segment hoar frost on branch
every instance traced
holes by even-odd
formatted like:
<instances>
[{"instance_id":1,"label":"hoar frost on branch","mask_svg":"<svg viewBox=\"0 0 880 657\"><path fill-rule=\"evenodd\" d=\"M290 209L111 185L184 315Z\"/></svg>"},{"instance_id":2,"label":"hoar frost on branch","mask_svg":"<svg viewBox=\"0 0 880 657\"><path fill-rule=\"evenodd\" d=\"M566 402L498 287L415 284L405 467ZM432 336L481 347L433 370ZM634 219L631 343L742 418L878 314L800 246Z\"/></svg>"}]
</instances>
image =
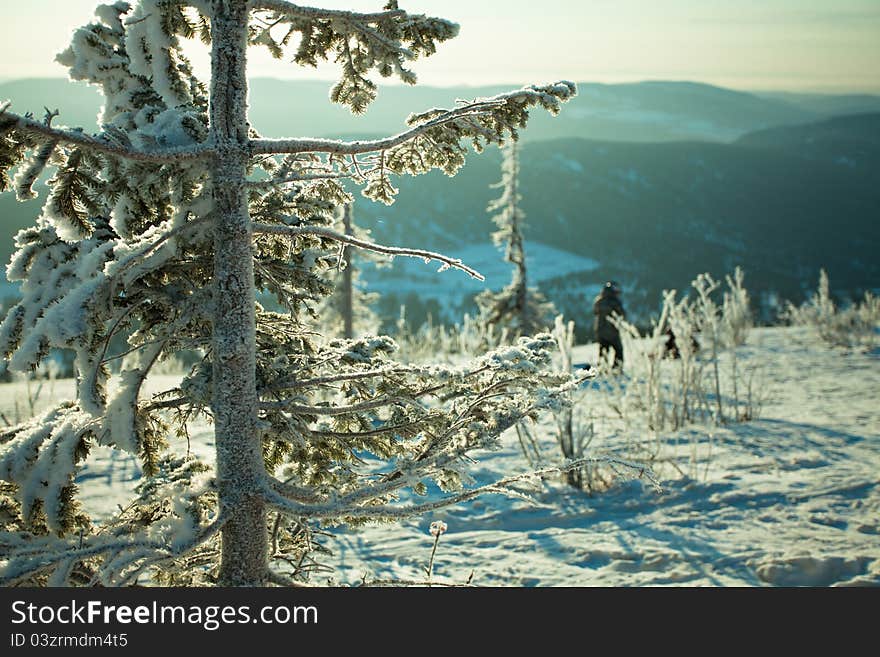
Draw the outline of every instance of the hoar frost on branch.
<instances>
[{"instance_id":1,"label":"hoar frost on branch","mask_svg":"<svg viewBox=\"0 0 880 657\"><path fill-rule=\"evenodd\" d=\"M300 558L308 548L311 520L332 523L401 518L488 492L508 491L506 483L475 490L467 474L470 450L495 447L504 430L555 405L573 381L548 369L552 337L532 336L457 368L395 363L390 338L323 339L307 316L331 288L327 275L339 265L339 244L420 258L478 275L458 260L426 251L372 244L330 227L335 209L353 200L341 183L349 179L369 198L391 204L396 193L390 176L440 169L451 176L462 166L468 149L515 139L533 106L556 112L576 91L570 82L539 86L413 115L402 133L379 141L265 140L247 123L246 47L266 46L277 56L295 48L294 61L308 67L331 57L342 69L330 99L361 113L377 93L370 72L416 82L405 62L428 55L458 31L452 22L402 12L394 1L372 15L312 8L272 0L144 0L100 5L98 20L74 32L71 46L57 57L73 78L99 87L105 97L97 135L59 126L53 111L42 121L0 105L0 191L12 185L7 172L18 167L15 192L27 199L45 166L53 167L48 196L35 226L20 232L6 276L21 283L22 298L0 325L0 347L12 370L28 372L54 348L75 350L76 398L0 435L0 583L14 584L127 584L142 580L170 584L293 585L309 578ZM77 502L76 474L98 444L137 455L144 473L135 498L111 520L95 525ZM170 447L198 417L213 422L217 454L213 465L177 456ZM185 349L202 357L175 389L147 398L143 388L157 363ZM198 81L181 48L181 39L199 38L213 50L210 88ZM424 494L431 480L448 493L441 499L402 504L403 490ZM271 312L255 302L255 291L271 294L288 312ZM363 468L365 454L385 462L384 468Z\"/></svg>"}]
</instances>

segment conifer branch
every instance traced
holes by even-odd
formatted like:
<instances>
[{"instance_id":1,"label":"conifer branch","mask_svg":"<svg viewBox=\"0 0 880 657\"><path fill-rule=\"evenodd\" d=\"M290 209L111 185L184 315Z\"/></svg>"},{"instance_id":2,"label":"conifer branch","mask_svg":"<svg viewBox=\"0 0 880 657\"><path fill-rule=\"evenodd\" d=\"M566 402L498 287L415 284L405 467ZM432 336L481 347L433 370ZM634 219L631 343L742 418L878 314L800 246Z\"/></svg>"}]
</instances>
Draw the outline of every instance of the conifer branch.
<instances>
[{"instance_id":1,"label":"conifer branch","mask_svg":"<svg viewBox=\"0 0 880 657\"><path fill-rule=\"evenodd\" d=\"M263 402L259 404L260 408L266 410L277 409L297 413L332 416L345 415L351 413L372 410L393 404L404 404L412 406L420 411L427 410L413 400L433 394L449 386L449 383L441 383L410 392L406 396L396 395L387 395L360 404L345 406L305 406L294 404L292 400L278 400L274 402ZM316 385L313 381L321 381L322 383L351 381L366 378L373 378L377 376L387 377L394 374L417 373L419 368L398 368L361 373L369 376L359 376L350 374L325 377L308 382L308 388ZM485 367L460 375L460 380L464 380L489 369ZM271 386L273 391L294 389L301 386L283 384L279 386ZM260 394L264 394L268 391L264 390Z\"/></svg>"},{"instance_id":2,"label":"conifer branch","mask_svg":"<svg viewBox=\"0 0 880 657\"><path fill-rule=\"evenodd\" d=\"M285 390L292 390L313 387L330 384L384 376L403 373L414 370L416 368L391 367L371 370L338 374L312 378L308 379L283 381L275 383L268 387L259 391L263 394Z\"/></svg>"},{"instance_id":3,"label":"conifer branch","mask_svg":"<svg viewBox=\"0 0 880 657\"><path fill-rule=\"evenodd\" d=\"M311 588L311 585L306 583L297 581L287 577L270 569L267 569L266 576L268 582L277 586L295 588Z\"/></svg>"},{"instance_id":4,"label":"conifer branch","mask_svg":"<svg viewBox=\"0 0 880 657\"><path fill-rule=\"evenodd\" d=\"M348 440L357 440L390 434L398 434L403 430L410 430L423 424L428 418L424 417L404 424L390 425L386 425L370 431L352 432L314 431L309 431L309 435L313 437Z\"/></svg>"},{"instance_id":5,"label":"conifer branch","mask_svg":"<svg viewBox=\"0 0 880 657\"><path fill-rule=\"evenodd\" d=\"M322 152L340 155L351 155L384 151L408 142L436 128L456 128L457 137L478 136L500 142L504 138L503 130L524 126L525 117L519 114L528 106L540 104L553 114L558 111L560 102L568 100L576 94L576 85L567 81L561 81L550 85L532 86L467 103L452 110L434 109L410 117L407 122L415 127L396 135L378 140L344 142L330 139L259 139L250 141L253 154L273 154L315 152ZM502 125L494 129L474 123L473 119L487 118L491 116L497 117ZM505 120L513 125L504 126Z\"/></svg>"},{"instance_id":6,"label":"conifer branch","mask_svg":"<svg viewBox=\"0 0 880 657\"><path fill-rule=\"evenodd\" d=\"M443 263L441 271L450 268L459 269L475 279L481 281L485 280L484 276L461 261L439 253L424 250L401 247L391 247L368 242L333 230L329 228L317 226L298 226L276 225L255 222L252 226L254 234L270 234L294 237L308 235L318 236L374 252L394 256L403 256L423 259L426 263L435 260Z\"/></svg>"},{"instance_id":7,"label":"conifer branch","mask_svg":"<svg viewBox=\"0 0 880 657\"><path fill-rule=\"evenodd\" d=\"M419 376L426 376L429 372L422 366L412 366L406 367L397 365L392 367L320 377L304 380L287 380L275 383L268 387L260 390L261 395L284 390L294 390L330 384L380 377L409 374ZM491 369L485 365L469 371L456 372L455 378L459 381L464 381ZM421 397L435 393L449 386L449 382L443 382L420 390L412 394L413 397Z\"/></svg>"},{"instance_id":8,"label":"conifer branch","mask_svg":"<svg viewBox=\"0 0 880 657\"><path fill-rule=\"evenodd\" d=\"M170 239L171 239L209 222L209 217L204 217L192 220L182 225L178 226L163 234L153 241L129 253L118 261L108 274L115 279L119 277L130 268L134 266L148 257Z\"/></svg>"},{"instance_id":9,"label":"conifer branch","mask_svg":"<svg viewBox=\"0 0 880 657\"><path fill-rule=\"evenodd\" d=\"M646 477L659 491L659 484L653 472L646 466L611 457L589 457L570 461L563 464L544 468L503 478L495 482L437 500L417 505L391 505L385 504L363 506L359 505L382 497L411 483L418 478L419 472L410 472L395 481L385 481L319 505L305 505L289 499L273 490L267 488L263 492L266 502L276 510L306 518L394 519L402 519L453 506L485 494L498 494L523 500L534 506L543 506L533 498L509 487L515 484L544 478L595 465L607 465L619 473L630 472L636 478ZM427 474L422 467L423 476Z\"/></svg>"},{"instance_id":10,"label":"conifer branch","mask_svg":"<svg viewBox=\"0 0 880 657\"><path fill-rule=\"evenodd\" d=\"M326 416L332 417L346 415L379 409L393 404L406 405L412 406L422 411L426 410L412 399L401 396L385 396L363 403L344 406L337 405L331 406L307 406L295 404L292 400L283 400L272 402L260 402L257 406L262 410L280 410L296 414Z\"/></svg>"},{"instance_id":11,"label":"conifer branch","mask_svg":"<svg viewBox=\"0 0 880 657\"><path fill-rule=\"evenodd\" d=\"M332 502L324 505L306 505L294 502L272 490L264 490L263 494L267 504L280 511L301 517L311 519L338 518L342 517L354 519L404 519L467 501L482 494L493 493L506 494L508 491L495 485L489 485L480 488L432 502L416 505L391 505L359 506L347 508Z\"/></svg>"},{"instance_id":12,"label":"conifer branch","mask_svg":"<svg viewBox=\"0 0 880 657\"><path fill-rule=\"evenodd\" d=\"M381 152L408 142L431 130L473 115L478 116L503 107L506 95L512 100L521 92L515 92L476 103L469 104L452 110L443 110L443 114L399 134L378 140L359 140L347 142L330 139L259 139L250 141L253 154L290 154L310 152L315 153L320 152L338 155L354 155ZM474 126L469 121L468 126ZM481 133L484 137L486 132Z\"/></svg>"},{"instance_id":13,"label":"conifer branch","mask_svg":"<svg viewBox=\"0 0 880 657\"><path fill-rule=\"evenodd\" d=\"M186 397L178 397L170 399L153 402L144 406L143 409L146 412L150 412L155 410L170 409L168 408L178 409L184 405L197 403Z\"/></svg>"},{"instance_id":14,"label":"conifer branch","mask_svg":"<svg viewBox=\"0 0 880 657\"><path fill-rule=\"evenodd\" d=\"M260 181L247 181L247 188L254 190L263 190L272 189L283 185L292 183L350 178L355 176L352 174L329 172L319 173L305 174L280 178L276 178Z\"/></svg>"},{"instance_id":15,"label":"conifer branch","mask_svg":"<svg viewBox=\"0 0 880 657\"><path fill-rule=\"evenodd\" d=\"M364 13L318 8L306 7L282 0L251 0L249 7L251 11L272 11L287 17L314 20L333 20L353 23L357 22L364 23L373 23L379 21L404 17L408 14L403 10L387 10L382 12Z\"/></svg>"},{"instance_id":16,"label":"conifer branch","mask_svg":"<svg viewBox=\"0 0 880 657\"><path fill-rule=\"evenodd\" d=\"M164 148L153 151L145 151L127 147L91 136L77 129L66 129L54 128L42 122L4 110L3 115L15 121L14 129L43 136L62 144L76 145L89 150L119 157L129 160L162 164L176 164L187 160L208 158L214 154L214 147L206 144L194 146Z\"/></svg>"},{"instance_id":17,"label":"conifer branch","mask_svg":"<svg viewBox=\"0 0 880 657\"><path fill-rule=\"evenodd\" d=\"M160 344L164 345L167 341L167 339L158 339L139 343L117 354L103 358L98 362L101 364L105 364L112 361L121 359L135 352L150 346L154 346Z\"/></svg>"},{"instance_id":18,"label":"conifer branch","mask_svg":"<svg viewBox=\"0 0 880 657\"><path fill-rule=\"evenodd\" d=\"M449 451L435 455L431 460L417 459L410 462L406 469L401 469L384 476L380 481L354 491L346 496L335 501L342 508L351 508L389 495L407 486L411 486L431 474L451 465L461 458L462 454L457 451Z\"/></svg>"},{"instance_id":19,"label":"conifer branch","mask_svg":"<svg viewBox=\"0 0 880 657\"><path fill-rule=\"evenodd\" d=\"M79 544L70 543L59 546L59 541L52 539L30 542L28 548L23 549L8 545L2 546L8 557L8 561L0 574L0 586L14 586L36 575L61 565L70 560L78 562L94 557L115 553L143 550L147 552L144 558L153 564L178 558L209 539L220 531L226 522L226 518L220 517L196 532L191 540L174 546L162 541L133 537L129 534L108 537L98 534Z\"/></svg>"},{"instance_id":20,"label":"conifer branch","mask_svg":"<svg viewBox=\"0 0 880 657\"><path fill-rule=\"evenodd\" d=\"M267 487L263 492L267 503L278 510L306 518L397 519L401 519L418 515L455 505L488 493L499 494L525 500L534 505L539 505L534 499L508 487L512 485L566 472L576 469L598 464L613 464L651 476L645 467L617 459L609 458L583 458L563 464L503 478L496 482L430 502L414 505L380 505L347 507L345 497L320 505L308 505L295 502ZM388 492L388 488L382 485L375 487L376 497L380 497ZM357 498L365 497L362 493L357 492ZM395 487L399 488L398 481L394 481Z\"/></svg>"},{"instance_id":21,"label":"conifer branch","mask_svg":"<svg viewBox=\"0 0 880 657\"><path fill-rule=\"evenodd\" d=\"M315 503L321 501L321 498L309 489L297 487L281 481L267 474L265 480L271 489L283 495L288 499L302 503Z\"/></svg>"}]
</instances>

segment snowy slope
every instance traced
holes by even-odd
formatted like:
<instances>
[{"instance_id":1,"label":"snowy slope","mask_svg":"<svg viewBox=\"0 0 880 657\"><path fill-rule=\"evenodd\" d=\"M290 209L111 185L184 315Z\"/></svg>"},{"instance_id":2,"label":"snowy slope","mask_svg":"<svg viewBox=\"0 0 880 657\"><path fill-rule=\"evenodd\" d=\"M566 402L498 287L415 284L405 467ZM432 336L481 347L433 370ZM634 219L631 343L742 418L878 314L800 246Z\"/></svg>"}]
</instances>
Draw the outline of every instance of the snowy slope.
<instances>
[{"instance_id":1,"label":"snowy slope","mask_svg":"<svg viewBox=\"0 0 880 657\"><path fill-rule=\"evenodd\" d=\"M336 568L332 583L357 585L363 580L422 581L433 541L427 530L432 520L444 520L450 529L441 538L434 566L435 583L463 584L473 572L474 585L521 586L765 586L880 585L880 353L845 353L828 349L802 328L754 329L738 355L744 368L759 366L764 401L759 420L722 427L696 426L656 437L663 460L655 464L662 492L641 481L619 482L607 491L590 495L567 488L555 480L544 481L534 494L543 507L492 496L400 525L369 526L359 530L336 528L324 544L334 552L323 560ZM126 500L137 481L137 464L104 451L78 478L88 510L100 516ZM514 435L509 435L501 451L485 455L478 465L477 480L486 481L527 470ZM0 409L8 419L28 406L24 383L0 385ZM604 447L602 397L589 390L583 400L597 424L596 448ZM56 381L40 390L37 407L71 392L71 381ZM208 459L211 455L210 431L204 427L193 432L193 449ZM595 361L595 344L576 348L577 362ZM547 461L558 454L547 431L541 439ZM157 383L166 387L175 381L171 376Z\"/></svg>"},{"instance_id":2,"label":"snowy slope","mask_svg":"<svg viewBox=\"0 0 880 657\"><path fill-rule=\"evenodd\" d=\"M369 279L368 290L384 296L394 293L398 299L403 299L412 294L422 298L434 298L451 317L460 316L458 310L463 300L484 290L500 290L511 281L512 265L503 260L503 253L487 241L483 244L471 244L459 249L443 251L444 255L459 259L485 277L485 282L472 278L460 271L448 270L438 274L439 262L426 263L417 258L395 258L392 267L376 268L368 262L364 264L365 278ZM537 242L529 242L526 251L530 285L539 285L544 281L562 276L592 271L599 266L595 260Z\"/></svg>"},{"instance_id":3,"label":"snowy slope","mask_svg":"<svg viewBox=\"0 0 880 657\"><path fill-rule=\"evenodd\" d=\"M693 449L698 453L694 477L683 478L667 467L660 494L639 482L622 483L608 492L591 496L548 481L538 497L548 507L534 508L494 496L398 527L377 527L339 535L334 550L339 582L356 583L362 578L422 580L432 544L427 525L436 518L447 522L450 530L441 539L434 569L437 582L464 583L473 570L476 585L525 586L636 586L657 585L720 586L880 584L880 354L840 354L815 343L802 329L754 330L742 354L745 363L762 363L770 394L759 420L720 428L691 428L661 438L687 473ZM524 466L513 436L504 451L490 456L481 466L496 476L520 471ZM580 347L579 357L586 362L595 358L595 346Z\"/></svg>"}]
</instances>

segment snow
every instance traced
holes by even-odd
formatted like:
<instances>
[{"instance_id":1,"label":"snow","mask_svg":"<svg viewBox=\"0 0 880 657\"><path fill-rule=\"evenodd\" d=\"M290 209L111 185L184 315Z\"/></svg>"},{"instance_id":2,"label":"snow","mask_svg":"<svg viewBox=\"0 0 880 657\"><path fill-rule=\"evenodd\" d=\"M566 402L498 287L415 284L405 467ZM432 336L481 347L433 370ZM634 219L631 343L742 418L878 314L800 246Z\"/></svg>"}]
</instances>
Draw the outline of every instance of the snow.
<instances>
[{"instance_id":1,"label":"snow","mask_svg":"<svg viewBox=\"0 0 880 657\"><path fill-rule=\"evenodd\" d=\"M139 445L137 431L136 404L145 378L144 366L158 358L164 345L157 343L145 347L133 360L137 361L136 366L122 371L116 388L107 405L104 425L107 432L101 444L116 447L132 454L137 454Z\"/></svg>"},{"instance_id":2,"label":"snow","mask_svg":"<svg viewBox=\"0 0 880 657\"><path fill-rule=\"evenodd\" d=\"M721 427L693 427L662 437L665 448L675 451L686 471L690 452L696 445L699 463L689 478L665 472L661 494L638 482L619 483L606 493L585 494L548 481L537 498L547 507L532 507L494 495L398 526L374 526L354 532L338 532L333 546L336 582L351 584L370 579L424 580L424 570L433 542L428 526L438 519L448 523L448 532L441 537L434 563L434 581L463 584L474 570L474 584L500 586L823 586L853 584L880 585L880 354L842 354L815 343L803 329L755 329L740 354L746 364L760 363L773 391L757 421ZM504 450L481 460L480 482L522 470L523 463L515 437L509 437ZM583 363L595 359L596 345L576 348L575 359ZM541 442L552 455L551 442Z\"/></svg>"},{"instance_id":3,"label":"snow","mask_svg":"<svg viewBox=\"0 0 880 657\"><path fill-rule=\"evenodd\" d=\"M143 119L139 113L138 119L143 122L138 125L139 129L136 133L132 134L134 144L140 148L148 150L157 146L166 147L180 146L185 147L195 145L196 141L186 128L187 120L192 125L197 125L198 118L195 112L177 109L169 109L158 113L144 114L149 117L149 121Z\"/></svg>"},{"instance_id":4,"label":"snow","mask_svg":"<svg viewBox=\"0 0 880 657\"><path fill-rule=\"evenodd\" d=\"M653 185L635 168L629 168L627 169L616 169L611 172L613 176L617 177L633 186L637 186L649 189L653 188Z\"/></svg>"},{"instance_id":5,"label":"snow","mask_svg":"<svg viewBox=\"0 0 880 657\"><path fill-rule=\"evenodd\" d=\"M867 353L835 351L818 342L805 328L755 328L738 354L743 368L759 364L767 395L758 420L719 427L695 425L658 437L665 455L675 460L682 474L666 463L655 464L662 492L641 481L618 482L605 492L583 493L549 479L533 494L541 507L493 495L397 525L371 525L358 529L335 528L325 544L334 554L320 559L335 568L332 583L357 585L363 580L423 580L434 541L429 528L434 521L447 523L434 556L433 579L440 583L465 583L473 570L473 584L480 586L795 586L880 585L880 350ZM126 501L137 483L138 469L132 456L96 447L95 456L77 478L87 510L101 517ZM527 470L514 435L507 435L503 449L481 455L474 476L480 484ZM0 385L0 409L8 419L28 406L24 382ZM45 381L35 410L74 392L72 381ZM192 431L192 450L210 461L213 445L209 427L201 426ZM602 439L601 406L590 387L584 400L597 415L597 446ZM575 363L595 361L597 345L575 347ZM180 377L164 376L150 383L145 395L174 386ZM540 439L547 459L558 454L547 434ZM40 383L30 382L32 398Z\"/></svg>"},{"instance_id":6,"label":"snow","mask_svg":"<svg viewBox=\"0 0 880 657\"><path fill-rule=\"evenodd\" d=\"M32 189L35 183L44 170L57 145L56 141L51 141L42 145L38 151L33 155L27 165L20 168L14 179L13 184L19 201L36 198L38 194Z\"/></svg>"},{"instance_id":7,"label":"snow","mask_svg":"<svg viewBox=\"0 0 880 657\"><path fill-rule=\"evenodd\" d=\"M117 3L99 5L95 10L95 15L107 25L111 27L114 31L119 32L123 31L123 25L120 16L130 10L130 5L125 2L115 2Z\"/></svg>"},{"instance_id":8,"label":"snow","mask_svg":"<svg viewBox=\"0 0 880 657\"><path fill-rule=\"evenodd\" d=\"M152 86L170 109L190 103L192 99L179 80L171 77L169 70L176 70L176 38L165 33L162 18L164 13L159 0L142 0L135 9L129 22L125 39L127 52L130 60L131 73L151 79Z\"/></svg>"},{"instance_id":9,"label":"snow","mask_svg":"<svg viewBox=\"0 0 880 657\"><path fill-rule=\"evenodd\" d=\"M553 162L565 169L573 173L579 174L584 172L585 169L582 163L566 156L560 153L554 153L552 157Z\"/></svg>"}]
</instances>

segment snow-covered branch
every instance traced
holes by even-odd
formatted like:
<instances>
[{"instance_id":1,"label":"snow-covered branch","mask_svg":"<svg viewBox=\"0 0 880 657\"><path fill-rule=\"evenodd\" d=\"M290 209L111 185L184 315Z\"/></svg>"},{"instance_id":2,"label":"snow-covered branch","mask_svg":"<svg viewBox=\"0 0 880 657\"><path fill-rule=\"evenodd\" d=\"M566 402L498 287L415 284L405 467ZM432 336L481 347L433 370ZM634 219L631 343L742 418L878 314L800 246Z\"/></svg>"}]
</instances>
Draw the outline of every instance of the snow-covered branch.
<instances>
[{"instance_id":1,"label":"snow-covered branch","mask_svg":"<svg viewBox=\"0 0 880 657\"><path fill-rule=\"evenodd\" d=\"M177 397L169 399L153 402L144 406L143 410L146 412L165 409L179 409L187 405L192 405L197 403L186 397Z\"/></svg>"},{"instance_id":2,"label":"snow-covered branch","mask_svg":"<svg viewBox=\"0 0 880 657\"><path fill-rule=\"evenodd\" d=\"M509 491L497 485L488 485L436 501L417 505L406 505L396 506L390 505L360 506L352 508L345 508L335 503L320 505L306 505L293 502L272 490L264 491L266 502L275 509L301 517L313 519L345 517L355 519L402 519L412 517L467 501L481 495L489 493L508 494Z\"/></svg>"},{"instance_id":3,"label":"snow-covered branch","mask_svg":"<svg viewBox=\"0 0 880 657\"><path fill-rule=\"evenodd\" d=\"M304 182L340 179L354 177L354 175L342 173L325 172L319 173L304 174L279 178L275 178L259 181L247 181L248 188L254 190L269 190L287 184L299 182Z\"/></svg>"},{"instance_id":4,"label":"snow-covered branch","mask_svg":"<svg viewBox=\"0 0 880 657\"><path fill-rule=\"evenodd\" d=\"M251 0L248 7L253 11L272 11L293 18L316 20L335 20L349 22L370 23L393 18L398 18L406 16L406 12L402 10L390 10L373 13L363 13L319 8L305 7L281 0Z\"/></svg>"},{"instance_id":5,"label":"snow-covered branch","mask_svg":"<svg viewBox=\"0 0 880 657\"><path fill-rule=\"evenodd\" d=\"M208 145L163 148L152 151L139 150L96 138L76 129L53 128L45 123L7 111L2 115L15 120L14 129L48 138L61 144L68 144L82 147L94 151L123 158L129 160L162 164L173 164L188 160L207 158L215 153L213 147Z\"/></svg>"},{"instance_id":6,"label":"snow-covered branch","mask_svg":"<svg viewBox=\"0 0 880 657\"><path fill-rule=\"evenodd\" d=\"M134 537L127 533L119 536L98 534L75 544L61 541L52 538L24 543L2 541L1 545L8 556L9 560L0 572L0 586L14 586L37 574L60 567L95 557L122 553L129 554L128 563L144 559L150 565L178 558L217 534L224 526L226 518L217 519L195 531L189 540L174 544L142 536ZM110 577L117 573L106 573Z\"/></svg>"},{"instance_id":7,"label":"snow-covered branch","mask_svg":"<svg viewBox=\"0 0 880 657\"><path fill-rule=\"evenodd\" d=\"M354 519L402 519L419 515L465 502L485 494L499 494L526 500L532 504L538 504L534 499L508 487L515 484L542 478L597 464L613 464L630 470L634 470L642 475L651 475L645 467L616 459L600 458L585 458L563 464L504 478L496 482L433 501L414 505L380 505L347 507L343 499L337 499L325 504L311 505L294 502L268 487L263 490L267 503L278 510L305 518L337 518L342 517ZM386 487L382 486L376 490L388 491Z\"/></svg>"},{"instance_id":8,"label":"snow-covered branch","mask_svg":"<svg viewBox=\"0 0 880 657\"><path fill-rule=\"evenodd\" d=\"M332 417L359 413L386 407L393 404L408 405L424 410L414 400L399 396L384 396L377 399L362 403L350 405L314 406L306 406L297 404L290 400L284 400L272 402L260 402L258 407L262 410L280 410L298 414L328 416Z\"/></svg>"},{"instance_id":9,"label":"snow-covered branch","mask_svg":"<svg viewBox=\"0 0 880 657\"><path fill-rule=\"evenodd\" d=\"M444 112L436 117L399 134L378 140L358 140L346 142L332 139L264 139L252 140L251 146L253 154L283 154L290 153L319 152L337 155L354 155L384 151L408 142L434 128L440 127L467 117L482 114L501 108L506 100L521 92L514 92L457 108L453 110L434 110ZM467 122L468 127L474 128L474 123ZM481 130L480 134L485 137L487 133Z\"/></svg>"},{"instance_id":10,"label":"snow-covered branch","mask_svg":"<svg viewBox=\"0 0 880 657\"><path fill-rule=\"evenodd\" d=\"M389 375L402 373L408 370L408 368L395 367L386 367L365 371L351 372L299 380L294 380L277 382L268 387L261 390L262 394L284 390L289 390L300 389L350 381L379 377L383 377Z\"/></svg>"},{"instance_id":11,"label":"snow-covered branch","mask_svg":"<svg viewBox=\"0 0 880 657\"><path fill-rule=\"evenodd\" d=\"M483 99L476 100L454 109L434 109L409 117L408 122L414 127L399 134L379 140L359 140L347 142L329 139L260 139L251 141L252 153L257 154L270 154L320 152L342 155L350 155L384 151L403 144L434 129L453 124L460 136L480 136L487 139L492 136L498 142L503 136L498 129L494 130L475 122L474 118L485 118L494 114L503 114L507 111L520 110L532 105L540 104L553 113L558 112L559 102L568 100L577 93L574 83L563 81L541 87L533 86Z\"/></svg>"},{"instance_id":12,"label":"snow-covered branch","mask_svg":"<svg viewBox=\"0 0 880 657\"><path fill-rule=\"evenodd\" d=\"M576 95L576 86L573 82L561 81L550 85L525 87L519 90L465 103L454 109L434 109L408 117L409 129L394 136L375 140L340 141L329 139L255 139L250 142L251 152L256 155L278 154L325 153L334 156L350 156L373 153L377 164L365 174L366 184L362 193L369 198L391 205L398 190L391 185L389 175L419 175L438 168L451 177L465 164L468 153L468 140L478 153L489 143L504 143L507 139L517 140L520 129L527 125L530 107L539 105L554 115L558 112L561 104Z\"/></svg>"},{"instance_id":13,"label":"snow-covered branch","mask_svg":"<svg viewBox=\"0 0 880 657\"><path fill-rule=\"evenodd\" d=\"M312 490L294 486L288 483L280 481L271 476L267 475L265 479L266 485L272 490L282 495L286 498L301 503L315 503L321 501L321 498L315 494Z\"/></svg>"},{"instance_id":14,"label":"snow-covered branch","mask_svg":"<svg viewBox=\"0 0 880 657\"><path fill-rule=\"evenodd\" d=\"M295 588L311 588L311 585L287 577L268 568L266 575L268 582L277 586Z\"/></svg>"},{"instance_id":15,"label":"snow-covered branch","mask_svg":"<svg viewBox=\"0 0 880 657\"><path fill-rule=\"evenodd\" d=\"M142 235L142 243L137 245L122 256L107 269L107 276L113 278L119 278L130 269L143 262L165 243L172 239L208 223L209 219L205 217L198 219L193 219L184 224L162 233L154 240L148 241L153 237L152 233ZM155 232L159 232L164 226L156 227Z\"/></svg>"},{"instance_id":16,"label":"snow-covered branch","mask_svg":"<svg viewBox=\"0 0 880 657\"><path fill-rule=\"evenodd\" d=\"M103 444L114 445L133 454L137 454L138 447L137 414L138 399L142 387L149 373L161 354L167 342L167 338L148 345L139 355L137 366L121 372L119 385L108 402L105 420Z\"/></svg>"},{"instance_id":17,"label":"snow-covered branch","mask_svg":"<svg viewBox=\"0 0 880 657\"><path fill-rule=\"evenodd\" d=\"M396 364L391 366L362 371L348 372L306 379L294 379L278 381L265 388L260 390L261 394L266 394L286 390L296 390L325 385L381 377L385 378L395 376L410 375L432 377L440 376L454 378L463 381L486 371L491 368L483 365L471 370L460 370L439 366L429 367L421 365L404 365ZM440 390L448 384L444 382L421 390L416 396L423 396Z\"/></svg>"},{"instance_id":18,"label":"snow-covered branch","mask_svg":"<svg viewBox=\"0 0 880 657\"><path fill-rule=\"evenodd\" d=\"M452 258L439 253L418 249L399 247L391 247L368 242L333 230L329 228L317 226L292 226L255 223L252 230L256 234L272 234L292 237L308 235L319 236L345 244L374 252L392 256L402 256L420 258L428 263L434 260L442 263L440 271L451 268L458 269L475 279L481 281L486 280L479 272L463 264L461 260Z\"/></svg>"},{"instance_id":19,"label":"snow-covered branch","mask_svg":"<svg viewBox=\"0 0 880 657\"><path fill-rule=\"evenodd\" d=\"M390 435L400 435L403 431L410 432L423 424L430 418L424 417L413 421L401 424L391 425L384 425L379 428L369 431L341 432L317 430L315 431L309 431L309 435L316 438L325 438L345 440L361 440L381 436Z\"/></svg>"},{"instance_id":20,"label":"snow-covered branch","mask_svg":"<svg viewBox=\"0 0 880 657\"><path fill-rule=\"evenodd\" d=\"M437 44L456 37L460 26L450 21L418 14L410 14L397 8L396 2L388 4L383 12L365 13L319 8L304 7L288 2L272 0L253 0L246 6L257 21L249 35L249 44L266 46L275 58L281 59L294 34L299 33L299 41L292 61L304 66L317 66L319 61L334 61L341 66L341 77L330 92L331 101L346 105L356 114L361 114L376 97L377 85L367 77L373 71L384 77L395 75L407 84L416 84L416 74L405 67L405 63L436 52ZM272 30L277 26L286 27L286 33L273 35Z\"/></svg>"}]
</instances>

